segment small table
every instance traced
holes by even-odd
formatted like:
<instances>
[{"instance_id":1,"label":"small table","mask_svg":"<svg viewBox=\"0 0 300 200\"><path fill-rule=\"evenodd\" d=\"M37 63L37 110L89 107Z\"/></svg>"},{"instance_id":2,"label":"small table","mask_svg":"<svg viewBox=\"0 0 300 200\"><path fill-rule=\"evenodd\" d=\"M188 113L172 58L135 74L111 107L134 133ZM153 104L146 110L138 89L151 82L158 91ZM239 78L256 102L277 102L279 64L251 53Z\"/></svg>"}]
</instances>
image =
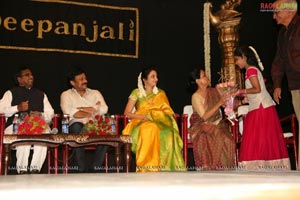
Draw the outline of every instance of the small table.
<instances>
[{"instance_id":1,"label":"small table","mask_svg":"<svg viewBox=\"0 0 300 200\"><path fill-rule=\"evenodd\" d=\"M131 157L131 136L127 135L89 135L67 134L43 134L39 135L4 135L3 140L3 144L5 148L4 173L4 175L7 175L8 169L8 164L10 160L10 152L11 148L20 145L28 145L37 144L44 145L48 147L57 147L63 144L66 148L69 147L76 147L94 145L108 145L114 147L115 151L117 172L119 172L120 166L120 147L124 146L125 171L128 172L130 171ZM67 173L68 165L68 161L64 160L63 164L63 168L65 169L64 173ZM59 168L56 161L55 163L55 169ZM67 157L63 156L64 159L67 159ZM1 157L2 160L2 154Z\"/></svg>"}]
</instances>

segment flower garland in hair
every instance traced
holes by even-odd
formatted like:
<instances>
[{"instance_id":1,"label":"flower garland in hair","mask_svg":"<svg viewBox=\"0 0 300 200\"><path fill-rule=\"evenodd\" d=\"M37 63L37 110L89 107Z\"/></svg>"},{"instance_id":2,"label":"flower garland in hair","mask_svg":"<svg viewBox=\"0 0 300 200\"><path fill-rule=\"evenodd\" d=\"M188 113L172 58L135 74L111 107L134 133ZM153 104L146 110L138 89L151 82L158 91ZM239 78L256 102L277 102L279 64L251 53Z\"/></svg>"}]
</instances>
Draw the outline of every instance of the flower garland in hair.
<instances>
[{"instance_id":1,"label":"flower garland in hair","mask_svg":"<svg viewBox=\"0 0 300 200\"><path fill-rule=\"evenodd\" d=\"M157 86L154 86L153 90L151 91L155 94L159 93L158 92L158 90Z\"/></svg>"},{"instance_id":2,"label":"flower garland in hair","mask_svg":"<svg viewBox=\"0 0 300 200\"><path fill-rule=\"evenodd\" d=\"M204 35L204 46L205 70L206 73L210 80L211 73L210 64L211 57L210 56L210 31L209 14L209 9L211 5L211 3L207 2L208 3L204 3L203 15L203 19Z\"/></svg>"},{"instance_id":3,"label":"flower garland in hair","mask_svg":"<svg viewBox=\"0 0 300 200\"><path fill-rule=\"evenodd\" d=\"M255 49L251 46L248 47L254 52L252 53L254 53L258 63L259 68L260 66L261 71L265 70L264 69L264 67L260 59L258 54Z\"/></svg>"},{"instance_id":4,"label":"flower garland in hair","mask_svg":"<svg viewBox=\"0 0 300 200\"><path fill-rule=\"evenodd\" d=\"M138 85L139 93L139 97L142 98L143 96L146 97L146 92L143 85L142 78L142 73L140 73L138 77ZM158 89L157 86L155 86L152 91L155 95L156 94L158 93Z\"/></svg>"},{"instance_id":5,"label":"flower garland in hair","mask_svg":"<svg viewBox=\"0 0 300 200\"><path fill-rule=\"evenodd\" d=\"M146 93L142 82L142 73L140 73L138 77L138 82L139 96L140 98L144 96L145 97L146 97Z\"/></svg>"}]
</instances>

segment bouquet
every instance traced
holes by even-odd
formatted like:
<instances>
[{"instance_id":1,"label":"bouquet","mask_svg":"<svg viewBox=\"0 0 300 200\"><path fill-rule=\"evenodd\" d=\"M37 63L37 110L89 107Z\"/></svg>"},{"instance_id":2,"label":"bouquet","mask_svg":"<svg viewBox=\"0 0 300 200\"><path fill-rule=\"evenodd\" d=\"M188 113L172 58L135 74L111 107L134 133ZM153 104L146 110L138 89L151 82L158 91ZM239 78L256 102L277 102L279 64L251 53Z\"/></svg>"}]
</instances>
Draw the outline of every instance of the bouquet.
<instances>
[{"instance_id":1,"label":"bouquet","mask_svg":"<svg viewBox=\"0 0 300 200\"><path fill-rule=\"evenodd\" d=\"M89 120L87 124L86 123L83 129L83 133L90 135L92 134L101 135L107 134L107 133L111 131L111 121L109 117L108 117L97 115L96 114L94 118Z\"/></svg>"},{"instance_id":2,"label":"bouquet","mask_svg":"<svg viewBox=\"0 0 300 200\"><path fill-rule=\"evenodd\" d=\"M39 134L43 133L47 125L46 126L46 122L41 115L32 115L28 116L28 114L24 119L22 123L19 124L18 129L18 134Z\"/></svg>"},{"instance_id":3,"label":"bouquet","mask_svg":"<svg viewBox=\"0 0 300 200\"><path fill-rule=\"evenodd\" d=\"M221 96L225 95L226 99L225 104L225 110L224 108L225 116L226 114L228 120L233 124L233 121L231 120L237 120L236 117L236 115L234 111L234 101L235 97L234 94L237 90L237 88L236 84L232 81L227 81L229 82L225 82L217 84L216 87Z\"/></svg>"}]
</instances>

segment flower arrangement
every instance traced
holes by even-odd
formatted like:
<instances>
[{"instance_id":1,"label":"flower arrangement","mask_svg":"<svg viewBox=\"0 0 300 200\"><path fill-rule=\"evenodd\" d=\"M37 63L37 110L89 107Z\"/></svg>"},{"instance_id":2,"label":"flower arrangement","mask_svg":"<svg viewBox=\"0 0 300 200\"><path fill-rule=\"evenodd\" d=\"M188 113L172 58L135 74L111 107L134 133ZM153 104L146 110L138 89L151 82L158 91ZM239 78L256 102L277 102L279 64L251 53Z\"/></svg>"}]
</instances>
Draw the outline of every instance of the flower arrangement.
<instances>
[{"instance_id":1,"label":"flower arrangement","mask_svg":"<svg viewBox=\"0 0 300 200\"><path fill-rule=\"evenodd\" d=\"M234 111L234 98L235 98L234 94L237 90L237 87L234 81L227 81L229 82L225 82L217 84L216 87L221 96L225 95L226 96L225 107L224 111L226 116L227 116L227 118L233 125L233 121L231 120L237 120L236 117L236 115Z\"/></svg>"},{"instance_id":2,"label":"flower arrangement","mask_svg":"<svg viewBox=\"0 0 300 200\"><path fill-rule=\"evenodd\" d=\"M111 132L111 125L110 121L111 121L109 117L99 116L101 115L95 115L95 117L94 118L89 120L88 122L85 126L83 130L84 133L90 135L92 134L101 135L107 134L110 130Z\"/></svg>"},{"instance_id":3,"label":"flower arrangement","mask_svg":"<svg viewBox=\"0 0 300 200\"><path fill-rule=\"evenodd\" d=\"M216 87L222 96L224 94L228 94L228 92L232 92L236 90L237 89L236 85L234 81L227 81L229 82L225 82L217 84Z\"/></svg>"},{"instance_id":4,"label":"flower arrangement","mask_svg":"<svg viewBox=\"0 0 300 200\"><path fill-rule=\"evenodd\" d=\"M46 127L46 121L41 117L43 116L37 115L30 115L25 117L23 122L21 123L20 124L18 128L18 134L42 134Z\"/></svg>"}]
</instances>

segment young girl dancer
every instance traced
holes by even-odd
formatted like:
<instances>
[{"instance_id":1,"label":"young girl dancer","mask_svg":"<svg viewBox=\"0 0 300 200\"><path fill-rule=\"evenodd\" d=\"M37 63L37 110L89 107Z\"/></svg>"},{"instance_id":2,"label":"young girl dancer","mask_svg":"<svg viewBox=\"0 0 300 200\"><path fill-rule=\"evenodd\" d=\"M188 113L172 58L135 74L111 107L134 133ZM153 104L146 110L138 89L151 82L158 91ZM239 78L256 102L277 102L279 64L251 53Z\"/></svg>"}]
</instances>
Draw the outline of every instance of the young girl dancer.
<instances>
[{"instance_id":1,"label":"young girl dancer","mask_svg":"<svg viewBox=\"0 0 300 200\"><path fill-rule=\"evenodd\" d=\"M237 47L234 54L235 56L235 63L238 65L240 69L246 69L245 78L245 89L239 90L239 94L246 96L249 102L249 110L244 119L244 124L242 140L240 151L239 163L239 167L246 170L290 170L290 161L288 155L287 148L284 141L283 133L277 112L273 101L266 88L263 77L258 67L263 71L263 66L255 49L252 47L242 46L244 47Z\"/></svg>"}]
</instances>

